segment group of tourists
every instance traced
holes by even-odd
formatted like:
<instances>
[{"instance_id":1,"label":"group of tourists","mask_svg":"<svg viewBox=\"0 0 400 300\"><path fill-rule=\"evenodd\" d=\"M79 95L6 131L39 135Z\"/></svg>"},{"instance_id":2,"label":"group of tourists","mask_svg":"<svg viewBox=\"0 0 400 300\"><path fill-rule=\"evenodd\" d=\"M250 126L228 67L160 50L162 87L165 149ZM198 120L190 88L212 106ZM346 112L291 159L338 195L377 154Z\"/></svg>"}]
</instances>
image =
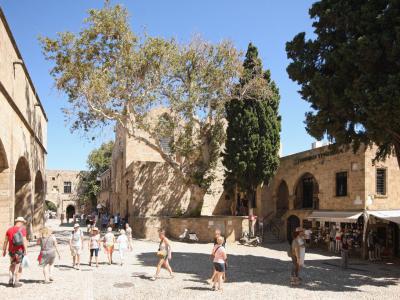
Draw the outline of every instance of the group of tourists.
<instances>
[{"instance_id":1,"label":"group of tourists","mask_svg":"<svg viewBox=\"0 0 400 300\"><path fill-rule=\"evenodd\" d=\"M107 227L106 232L103 237L98 227L92 226L87 241L87 248L90 252L90 256L88 265L91 266L93 262L97 268L99 266L98 254L103 248L107 256L107 261L109 265L113 264L113 252L118 249L120 260L120 265L123 265L126 252L133 250L132 235L132 229L127 223L124 229L120 230L117 237L114 233L112 227ZM15 225L7 230L5 240L3 247L3 256L5 256L8 248L8 253L10 258L9 279L9 285L13 287L20 287L21 283L19 282L27 252L28 243L27 239L26 222L22 216L15 219ZM48 284L54 281L53 276L53 271L56 258L60 259L61 257L58 247L57 239L50 228L44 226L40 231L40 238L37 239L37 243L40 247L39 255L37 259L39 264L43 269L44 279L44 283ZM211 252L211 257L213 269L211 278L209 280L213 290L223 290L223 283L226 279L227 257L225 245L225 240L220 230L216 230L213 248ZM165 230L160 229L159 234L160 242L156 254L159 259L154 276L149 279L153 280L157 280L163 267L169 272L170 279L174 277L173 271L170 265L172 257L172 249L170 240L166 236ZM75 223L72 231L69 237L69 246L72 258L72 268L79 270L81 263L81 256L85 246L84 234L79 224Z\"/></svg>"},{"instance_id":2,"label":"group of tourists","mask_svg":"<svg viewBox=\"0 0 400 300\"><path fill-rule=\"evenodd\" d=\"M120 258L120 265L123 265L125 253L133 250L132 235L132 230L128 223L126 224L125 229L120 230L118 237L115 236L111 227L107 227L107 232L102 239L101 237L99 229L95 226L91 228L88 241L88 247L90 254L89 266L92 266L93 256L97 268L99 266L98 257L101 250L103 247L107 257L107 261L109 265L113 264L113 256L114 250L118 250ZM76 223L70 237L69 242L73 263L72 267L80 270L80 257L84 247L84 235L79 224Z\"/></svg>"}]
</instances>

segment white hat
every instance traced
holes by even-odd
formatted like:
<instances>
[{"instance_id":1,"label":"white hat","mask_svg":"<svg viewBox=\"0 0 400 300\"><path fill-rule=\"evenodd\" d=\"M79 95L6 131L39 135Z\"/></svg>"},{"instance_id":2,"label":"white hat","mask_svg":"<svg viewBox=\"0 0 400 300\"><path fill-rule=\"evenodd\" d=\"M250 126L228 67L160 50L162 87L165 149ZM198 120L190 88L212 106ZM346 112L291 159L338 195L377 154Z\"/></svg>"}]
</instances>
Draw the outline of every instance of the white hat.
<instances>
[{"instance_id":1,"label":"white hat","mask_svg":"<svg viewBox=\"0 0 400 300\"><path fill-rule=\"evenodd\" d=\"M81 226L77 223L75 223L73 227L76 228Z\"/></svg>"},{"instance_id":2,"label":"white hat","mask_svg":"<svg viewBox=\"0 0 400 300\"><path fill-rule=\"evenodd\" d=\"M17 217L15 220L15 224L17 222L21 222L26 223L26 220L22 217Z\"/></svg>"}]
</instances>

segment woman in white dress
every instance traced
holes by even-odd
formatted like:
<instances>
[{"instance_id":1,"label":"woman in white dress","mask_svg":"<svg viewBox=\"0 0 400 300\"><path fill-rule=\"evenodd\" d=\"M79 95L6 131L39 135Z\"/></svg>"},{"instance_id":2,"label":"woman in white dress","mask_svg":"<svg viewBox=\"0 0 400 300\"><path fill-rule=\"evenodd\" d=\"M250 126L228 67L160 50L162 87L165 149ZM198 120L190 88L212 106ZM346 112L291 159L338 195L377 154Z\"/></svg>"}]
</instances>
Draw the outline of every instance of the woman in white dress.
<instances>
[{"instance_id":1,"label":"woman in white dress","mask_svg":"<svg viewBox=\"0 0 400 300\"><path fill-rule=\"evenodd\" d=\"M128 247L129 251L132 251L133 249L132 231L132 229L128 223L127 222L125 226L126 228L126 235L128 239Z\"/></svg>"},{"instance_id":2,"label":"woman in white dress","mask_svg":"<svg viewBox=\"0 0 400 300\"><path fill-rule=\"evenodd\" d=\"M120 233L119 237L117 239L118 248L120 257L120 262L121 266L123 265L124 261L124 255L125 253L128 249L128 242L129 244L128 238L126 235L125 230L121 230Z\"/></svg>"}]
</instances>

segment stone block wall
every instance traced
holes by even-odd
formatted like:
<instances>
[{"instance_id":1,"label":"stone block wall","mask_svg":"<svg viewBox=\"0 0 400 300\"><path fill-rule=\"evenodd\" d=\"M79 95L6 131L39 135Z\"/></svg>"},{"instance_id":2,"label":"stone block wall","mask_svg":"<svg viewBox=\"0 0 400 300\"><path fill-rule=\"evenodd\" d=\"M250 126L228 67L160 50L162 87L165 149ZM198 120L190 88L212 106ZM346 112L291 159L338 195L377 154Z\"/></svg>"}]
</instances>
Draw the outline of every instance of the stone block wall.
<instances>
[{"instance_id":1,"label":"stone block wall","mask_svg":"<svg viewBox=\"0 0 400 300\"><path fill-rule=\"evenodd\" d=\"M232 243L240 239L244 231L248 231L249 227L248 219L245 217L234 217L230 216L222 217L203 216L198 218L179 218L157 217L135 217L131 219L131 225L133 229L134 237L148 239L154 241L158 241L158 229L163 228L166 230L167 236L173 239L178 239L181 234L187 229L191 232L195 232L200 242L212 242L214 238L215 229L221 230L228 243Z\"/></svg>"}]
</instances>

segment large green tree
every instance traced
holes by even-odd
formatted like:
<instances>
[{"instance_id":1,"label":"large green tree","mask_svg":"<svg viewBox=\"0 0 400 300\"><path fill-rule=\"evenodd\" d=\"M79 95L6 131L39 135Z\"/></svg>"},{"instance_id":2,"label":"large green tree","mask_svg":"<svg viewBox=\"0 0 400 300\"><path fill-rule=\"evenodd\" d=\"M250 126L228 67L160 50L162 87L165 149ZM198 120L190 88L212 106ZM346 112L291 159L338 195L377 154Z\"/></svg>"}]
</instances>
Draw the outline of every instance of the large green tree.
<instances>
[{"instance_id":1,"label":"large green tree","mask_svg":"<svg viewBox=\"0 0 400 300\"><path fill-rule=\"evenodd\" d=\"M226 117L228 122L226 146L223 156L223 163L225 167L225 187L230 188L237 187L242 191L248 194L248 197L253 197L256 187L265 182L268 183L279 165L280 131L280 123L281 119L278 111L280 98L278 89L271 79L269 71L263 71L262 63L259 57L257 48L250 42L243 65L244 69L238 88L239 94L245 85L249 89L245 97L236 97L226 103Z\"/></svg>"},{"instance_id":2,"label":"large green tree","mask_svg":"<svg viewBox=\"0 0 400 300\"><path fill-rule=\"evenodd\" d=\"M80 172L80 182L79 193L81 205L89 205L95 207L97 203L97 196L100 190L100 183L98 179L99 175L104 172L109 168L111 164L113 147L114 143L111 141L107 143L104 143L97 149L92 150L89 155L87 160L87 164L88 170Z\"/></svg>"},{"instance_id":3,"label":"large green tree","mask_svg":"<svg viewBox=\"0 0 400 300\"><path fill-rule=\"evenodd\" d=\"M225 139L225 133L223 129L224 103L231 95L232 88L241 74L240 54L230 42L226 41L216 44L209 43L196 36L187 44L180 44L176 40L135 34L130 28L127 10L119 5L111 6L107 1L103 8L90 10L83 29L77 34L69 32L59 33L56 38L40 38L45 57L54 63L51 73L59 90L67 94L69 104L64 111L71 121L73 130L82 129L93 134L93 129L117 123L125 129L129 137L144 143L159 153L169 165L190 184L197 184L207 190L214 178L214 172L221 148ZM156 108L165 108L165 112L158 122L147 116ZM169 147L162 147L166 140L170 142Z\"/></svg>"},{"instance_id":4,"label":"large green tree","mask_svg":"<svg viewBox=\"0 0 400 300\"><path fill-rule=\"evenodd\" d=\"M288 58L292 60L287 69L290 78L299 83L301 97L311 104L311 111L306 114L306 126L308 133L320 140L326 135L338 145L353 145L355 151L363 144L370 145L374 143L379 147L375 158L382 159L394 153L400 163L400 20L400 2L392 0L373 1L321 0L312 5L309 14L313 20L315 38L306 40L304 32L298 34L286 46Z\"/></svg>"}]
</instances>

